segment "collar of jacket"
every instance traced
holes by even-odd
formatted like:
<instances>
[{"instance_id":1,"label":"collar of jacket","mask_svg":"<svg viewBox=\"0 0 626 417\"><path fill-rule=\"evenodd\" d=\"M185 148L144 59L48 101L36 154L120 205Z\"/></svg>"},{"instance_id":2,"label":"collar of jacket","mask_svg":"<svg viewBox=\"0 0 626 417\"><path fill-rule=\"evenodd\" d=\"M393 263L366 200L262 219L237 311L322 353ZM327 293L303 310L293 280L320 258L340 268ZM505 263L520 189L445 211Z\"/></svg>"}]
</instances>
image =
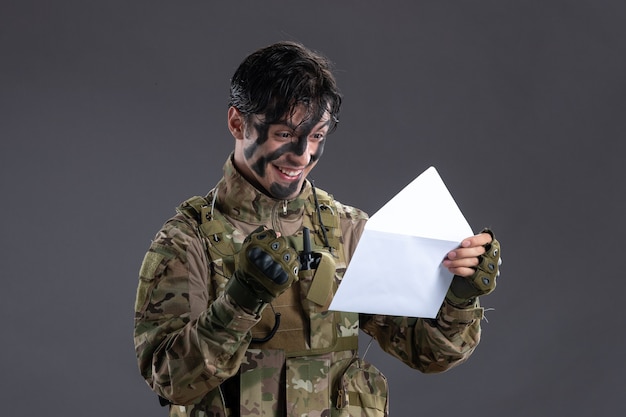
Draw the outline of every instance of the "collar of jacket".
<instances>
[{"instance_id":1,"label":"collar of jacket","mask_svg":"<svg viewBox=\"0 0 626 417\"><path fill-rule=\"evenodd\" d=\"M275 199L260 191L252 185L238 172L233 163L231 154L223 168L224 176L214 189L217 193L216 206L222 213L228 217L251 224L260 225L272 224L277 217L282 221L291 222L302 220L306 202L313 191L310 182L306 180L300 194L292 200L281 200Z\"/></svg>"}]
</instances>

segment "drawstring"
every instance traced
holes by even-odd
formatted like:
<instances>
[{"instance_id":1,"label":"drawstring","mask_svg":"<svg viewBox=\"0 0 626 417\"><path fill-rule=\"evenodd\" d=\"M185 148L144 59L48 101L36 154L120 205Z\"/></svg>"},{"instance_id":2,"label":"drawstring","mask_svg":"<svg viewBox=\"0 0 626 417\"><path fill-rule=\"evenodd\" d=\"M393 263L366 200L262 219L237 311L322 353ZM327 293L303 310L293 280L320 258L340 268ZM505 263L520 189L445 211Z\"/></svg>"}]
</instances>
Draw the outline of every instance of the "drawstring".
<instances>
[{"instance_id":1,"label":"drawstring","mask_svg":"<svg viewBox=\"0 0 626 417\"><path fill-rule=\"evenodd\" d=\"M210 216L211 214L211 219L213 219L215 203L216 201L219 188L217 186L214 191L211 206L211 211Z\"/></svg>"},{"instance_id":2,"label":"drawstring","mask_svg":"<svg viewBox=\"0 0 626 417\"><path fill-rule=\"evenodd\" d=\"M215 187L215 191L214 191L212 200L211 205L211 212L210 210L211 221L214 217L214 210L215 204L217 197L219 189L218 187ZM219 242L219 237L216 233L215 235L214 233L213 238L215 242Z\"/></svg>"}]
</instances>

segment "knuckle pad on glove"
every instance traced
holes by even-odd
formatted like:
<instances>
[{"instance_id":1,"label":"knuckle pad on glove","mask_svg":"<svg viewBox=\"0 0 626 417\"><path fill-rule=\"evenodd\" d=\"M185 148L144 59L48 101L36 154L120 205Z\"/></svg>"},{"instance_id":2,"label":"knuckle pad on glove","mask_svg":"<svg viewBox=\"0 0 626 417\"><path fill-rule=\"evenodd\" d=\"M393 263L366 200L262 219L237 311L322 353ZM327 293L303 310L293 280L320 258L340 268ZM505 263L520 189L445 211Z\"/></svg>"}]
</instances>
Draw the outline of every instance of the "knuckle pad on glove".
<instances>
[{"instance_id":1,"label":"knuckle pad on glove","mask_svg":"<svg viewBox=\"0 0 626 417\"><path fill-rule=\"evenodd\" d=\"M470 299L474 297L491 293L496 288L496 279L499 274L499 265L501 264L500 253L500 245L491 231L489 231L493 239L490 244L485 245L485 253L479 257L479 262L476 268L476 272L469 278L464 278L457 276L454 277L451 285L450 290L458 299Z\"/></svg>"},{"instance_id":2,"label":"knuckle pad on glove","mask_svg":"<svg viewBox=\"0 0 626 417\"><path fill-rule=\"evenodd\" d=\"M486 251L480 258L480 262L476 272L472 278L473 283L479 292L478 295L487 294L493 291L496 285L496 279L498 275L498 271L500 255L500 246L498 241L494 238L490 244L486 246Z\"/></svg>"},{"instance_id":3,"label":"knuckle pad on glove","mask_svg":"<svg viewBox=\"0 0 626 417\"><path fill-rule=\"evenodd\" d=\"M254 281L256 284L250 286L258 289L263 288L266 293L273 297L277 296L290 286L293 281L297 280L297 275L299 263L297 254L288 244L284 237L278 237L273 230L264 230L252 233L245 239L240 259L239 267L248 278L251 285Z\"/></svg>"}]
</instances>

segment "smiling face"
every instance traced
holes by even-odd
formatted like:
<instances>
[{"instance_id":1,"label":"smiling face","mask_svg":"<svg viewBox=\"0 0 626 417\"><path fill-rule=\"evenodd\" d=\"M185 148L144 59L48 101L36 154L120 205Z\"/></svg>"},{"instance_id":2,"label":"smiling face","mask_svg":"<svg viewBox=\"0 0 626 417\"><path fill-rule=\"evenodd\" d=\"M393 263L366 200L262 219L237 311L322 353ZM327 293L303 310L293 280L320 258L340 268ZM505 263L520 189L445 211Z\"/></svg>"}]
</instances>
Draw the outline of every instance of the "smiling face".
<instances>
[{"instance_id":1,"label":"smiling face","mask_svg":"<svg viewBox=\"0 0 626 417\"><path fill-rule=\"evenodd\" d=\"M312 119L304 106L297 106L292 114L275 123L265 123L262 116L254 115L246 118L234 107L229 108L228 123L230 131L236 139L234 157L234 163L239 172L258 189L277 199L288 200L295 198L300 192L303 184L309 173L317 163L323 152L325 140L329 130L331 117L327 111L320 118Z\"/></svg>"}]
</instances>

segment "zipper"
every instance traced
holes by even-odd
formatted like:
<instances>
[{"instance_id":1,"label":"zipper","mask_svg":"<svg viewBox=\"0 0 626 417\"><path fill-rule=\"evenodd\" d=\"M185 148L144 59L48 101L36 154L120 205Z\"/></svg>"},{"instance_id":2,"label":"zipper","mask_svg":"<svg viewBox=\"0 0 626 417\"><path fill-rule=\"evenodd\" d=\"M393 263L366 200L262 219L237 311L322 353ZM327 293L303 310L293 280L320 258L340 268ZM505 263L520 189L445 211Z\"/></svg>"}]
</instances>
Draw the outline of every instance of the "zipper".
<instances>
[{"instance_id":1,"label":"zipper","mask_svg":"<svg viewBox=\"0 0 626 417\"><path fill-rule=\"evenodd\" d=\"M278 232L282 232L280 225L280 212L284 217L287 213L288 203L287 199L277 203L272 212L272 221L273 229Z\"/></svg>"}]
</instances>

